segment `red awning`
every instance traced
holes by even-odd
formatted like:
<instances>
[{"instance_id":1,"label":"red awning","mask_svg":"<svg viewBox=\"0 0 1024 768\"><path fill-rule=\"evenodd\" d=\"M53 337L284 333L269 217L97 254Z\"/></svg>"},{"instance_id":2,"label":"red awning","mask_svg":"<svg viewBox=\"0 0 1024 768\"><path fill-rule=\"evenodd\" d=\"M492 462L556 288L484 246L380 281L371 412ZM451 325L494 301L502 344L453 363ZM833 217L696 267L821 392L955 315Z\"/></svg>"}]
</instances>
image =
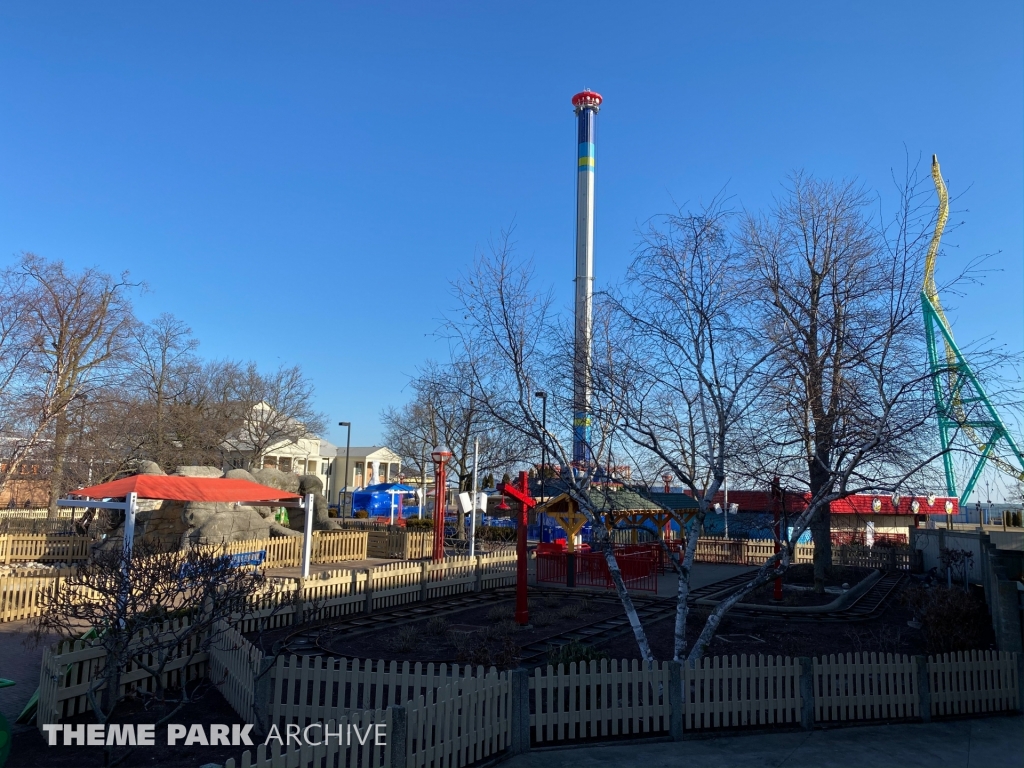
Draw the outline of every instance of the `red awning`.
<instances>
[{"instance_id":1,"label":"red awning","mask_svg":"<svg viewBox=\"0 0 1024 768\"><path fill-rule=\"evenodd\" d=\"M142 499L207 502L249 502L296 501L301 498L298 494L290 493L241 479L206 478L140 474L98 485L73 491L73 495L94 499L113 498L122 498L133 491Z\"/></svg>"}]
</instances>

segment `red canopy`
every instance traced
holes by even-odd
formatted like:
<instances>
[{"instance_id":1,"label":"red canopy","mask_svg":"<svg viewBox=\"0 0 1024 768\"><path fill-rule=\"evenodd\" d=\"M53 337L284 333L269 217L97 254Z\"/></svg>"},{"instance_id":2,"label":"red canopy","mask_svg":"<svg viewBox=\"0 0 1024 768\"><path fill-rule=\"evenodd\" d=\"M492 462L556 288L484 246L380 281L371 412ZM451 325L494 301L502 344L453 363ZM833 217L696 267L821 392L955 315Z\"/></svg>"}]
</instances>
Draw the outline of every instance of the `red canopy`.
<instances>
[{"instance_id":1,"label":"red canopy","mask_svg":"<svg viewBox=\"0 0 1024 768\"><path fill-rule=\"evenodd\" d=\"M73 491L73 495L94 499L111 498L122 498L134 491L139 498L181 501L214 502L248 502L295 501L301 498L298 494L290 493L241 479L206 478L140 474L98 485Z\"/></svg>"}]
</instances>

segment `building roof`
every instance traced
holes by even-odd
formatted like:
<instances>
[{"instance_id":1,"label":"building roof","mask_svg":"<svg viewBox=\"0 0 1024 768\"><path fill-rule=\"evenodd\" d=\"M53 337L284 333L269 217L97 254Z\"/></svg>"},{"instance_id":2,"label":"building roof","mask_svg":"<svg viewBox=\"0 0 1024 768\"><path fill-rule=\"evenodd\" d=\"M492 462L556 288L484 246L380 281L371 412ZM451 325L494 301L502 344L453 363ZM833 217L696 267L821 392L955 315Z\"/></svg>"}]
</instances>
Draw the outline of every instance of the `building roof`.
<instances>
[{"instance_id":1,"label":"building roof","mask_svg":"<svg viewBox=\"0 0 1024 768\"><path fill-rule=\"evenodd\" d=\"M588 494L589 499L594 506L595 511L600 514L608 513L643 512L661 512L663 508L632 490L618 488L606 490L602 488L592 488ZM553 504L563 497L572 495L563 490L554 495L549 494L547 504Z\"/></svg>"},{"instance_id":2,"label":"building roof","mask_svg":"<svg viewBox=\"0 0 1024 768\"><path fill-rule=\"evenodd\" d=\"M959 502L956 497L917 495L901 495L895 505L890 494L854 494L830 503L830 511L834 514L883 514L888 515L933 514L946 514L946 501L952 502L952 515L959 511ZM768 491L729 491L729 502L738 504L740 512L774 512L774 507ZM799 513L805 510L811 498L810 493L787 491L785 495L785 511L789 513ZM725 504L724 492L720 491L713 497L712 504ZM660 496L690 495L686 494L656 494ZM916 500L918 509L913 509Z\"/></svg>"},{"instance_id":3,"label":"building roof","mask_svg":"<svg viewBox=\"0 0 1024 768\"><path fill-rule=\"evenodd\" d=\"M350 457L363 458L369 458L378 453L385 453L389 459L393 456L395 460L400 460L401 457L393 451L385 446L351 446L348 451ZM336 455L343 457L347 454L345 447L338 447Z\"/></svg>"},{"instance_id":4,"label":"building roof","mask_svg":"<svg viewBox=\"0 0 1024 768\"><path fill-rule=\"evenodd\" d=\"M336 457L339 449L333 443L321 438L319 441L319 456L324 457Z\"/></svg>"},{"instance_id":5,"label":"building roof","mask_svg":"<svg viewBox=\"0 0 1024 768\"><path fill-rule=\"evenodd\" d=\"M298 495L241 479L211 478L140 474L77 490L71 494L92 499L122 498L133 492L140 498L185 501L210 502L242 502L297 501L302 497Z\"/></svg>"},{"instance_id":6,"label":"building roof","mask_svg":"<svg viewBox=\"0 0 1024 768\"><path fill-rule=\"evenodd\" d=\"M676 511L681 510L695 510L699 508L696 500L687 494L679 493L667 493L650 491L643 494L657 505L668 510Z\"/></svg>"}]
</instances>

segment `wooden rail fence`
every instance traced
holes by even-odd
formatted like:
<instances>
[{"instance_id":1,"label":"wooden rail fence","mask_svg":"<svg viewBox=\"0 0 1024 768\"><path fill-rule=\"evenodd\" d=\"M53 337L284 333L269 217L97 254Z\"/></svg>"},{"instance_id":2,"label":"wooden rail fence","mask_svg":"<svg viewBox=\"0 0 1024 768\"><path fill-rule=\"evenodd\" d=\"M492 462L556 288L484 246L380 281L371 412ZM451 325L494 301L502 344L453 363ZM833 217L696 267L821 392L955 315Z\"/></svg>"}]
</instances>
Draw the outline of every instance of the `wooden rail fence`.
<instances>
[{"instance_id":1,"label":"wooden rail fence","mask_svg":"<svg viewBox=\"0 0 1024 768\"><path fill-rule=\"evenodd\" d=\"M0 622L20 620L39 615L45 595L56 589L61 579L68 575L67 571L23 571L10 575L0 575ZM91 540L82 537L22 536L0 536L0 563L9 556L12 563L40 560L55 562L68 561L80 562L87 559ZM317 563L361 560L366 558L366 532L356 531L314 532L312 562ZM297 567L300 563L302 539L298 537L289 537L232 542L221 546L218 550L228 555L257 551L266 551L265 567ZM67 557L69 551L77 557Z\"/></svg>"},{"instance_id":2,"label":"wooden rail fence","mask_svg":"<svg viewBox=\"0 0 1024 768\"><path fill-rule=\"evenodd\" d=\"M25 562L31 561L46 562L72 562L88 560L93 540L87 537L40 534L0 534L0 563Z\"/></svg>"},{"instance_id":3,"label":"wooden rail fence","mask_svg":"<svg viewBox=\"0 0 1024 768\"><path fill-rule=\"evenodd\" d=\"M103 674L105 650L87 640L67 640L43 651L36 722L41 733L46 723L56 723L63 719L92 710L87 694L94 681ZM195 646L178 648L175 656L166 666L162 682L165 688L207 675L208 653L194 653ZM130 662L121 672L120 689L122 693L132 689L150 691L156 688L155 681L150 673L134 662ZM189 621L185 617L174 622Z\"/></svg>"},{"instance_id":4,"label":"wooden rail fence","mask_svg":"<svg viewBox=\"0 0 1024 768\"><path fill-rule=\"evenodd\" d=\"M774 542L770 540L744 539L727 539L720 537L702 537L698 540L695 562L749 565L762 565L774 556ZM886 570L911 570L914 562L914 552L908 547L881 547L871 548L855 545L833 546L833 561L835 565L868 567ZM814 544L796 544L793 564L813 563ZM685 541L674 542L673 546L685 547Z\"/></svg>"},{"instance_id":5,"label":"wooden rail fence","mask_svg":"<svg viewBox=\"0 0 1024 768\"><path fill-rule=\"evenodd\" d=\"M272 579L271 592L254 605L238 626L243 632L295 624L304 619L323 619L389 608L439 597L515 585L516 556L514 552L498 552L474 557L451 557L442 562L408 562L388 563L364 569L340 569L316 574L307 579Z\"/></svg>"},{"instance_id":6,"label":"wooden rail fence","mask_svg":"<svg viewBox=\"0 0 1024 768\"><path fill-rule=\"evenodd\" d=\"M368 536L368 546L367 553L369 557L392 558L407 560L415 560L430 557L432 553L433 536L431 532L399 530L372 530L367 530Z\"/></svg>"}]
</instances>

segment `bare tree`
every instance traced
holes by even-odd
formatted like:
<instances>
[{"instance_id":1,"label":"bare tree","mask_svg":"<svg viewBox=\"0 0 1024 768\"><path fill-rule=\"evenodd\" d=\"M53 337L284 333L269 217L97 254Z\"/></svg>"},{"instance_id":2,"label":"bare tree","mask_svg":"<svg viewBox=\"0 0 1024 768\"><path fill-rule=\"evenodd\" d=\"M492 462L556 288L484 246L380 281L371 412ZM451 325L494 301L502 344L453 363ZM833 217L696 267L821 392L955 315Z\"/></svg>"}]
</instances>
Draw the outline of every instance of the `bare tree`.
<instances>
[{"instance_id":1,"label":"bare tree","mask_svg":"<svg viewBox=\"0 0 1024 768\"><path fill-rule=\"evenodd\" d=\"M68 410L73 401L116 375L118 365L123 361L129 331L134 320L127 294L136 285L128 282L127 272L116 278L90 267L78 273L70 272L61 261L50 261L27 253L10 271L10 280L20 284L31 354L26 358L28 378L23 396L34 406L32 434L39 436L48 431L50 435L50 517L57 515L56 502L63 491L65 462L69 436Z\"/></svg>"},{"instance_id":2,"label":"bare tree","mask_svg":"<svg viewBox=\"0 0 1024 768\"><path fill-rule=\"evenodd\" d=\"M104 724L116 719L116 708L126 695L121 690L121 674L129 663L148 672L156 689L151 696L163 706L159 723L167 722L202 689L186 677L192 660L209 652L218 637L217 627L235 622L266 589L266 578L248 567L235 567L230 557L221 555L217 548L194 546L182 551L161 552L138 541L131 553L119 547L100 551L57 584L53 592L46 596L36 626L37 638L54 632L65 638L79 637L83 626L101 629L91 642L104 651L102 673L91 679L85 694L98 721ZM180 683L171 692L166 685L171 669L180 669Z\"/></svg>"},{"instance_id":3,"label":"bare tree","mask_svg":"<svg viewBox=\"0 0 1024 768\"><path fill-rule=\"evenodd\" d=\"M571 332L551 311L551 296L534 289L531 266L516 259L510 232L503 232L489 255L481 255L470 270L452 285L460 309L446 327L471 386L463 385L463 395L471 395L487 418L537 448L545 445L549 456L564 469L558 483L576 500L582 513L595 523L604 502L607 483L594 483L608 465L617 422L613 402L602 402L603 391L595 388L589 448L594 461L573 467L571 437L573 433L573 380L574 354ZM602 546L611 577L643 660L653 660L649 642L624 582L609 539ZM550 403L546 428L534 392L544 390ZM597 317L596 326L605 327L603 318ZM593 526L600 536L604 526Z\"/></svg>"},{"instance_id":4,"label":"bare tree","mask_svg":"<svg viewBox=\"0 0 1024 768\"><path fill-rule=\"evenodd\" d=\"M283 442L292 442L324 431L325 417L315 409L312 384L302 373L298 366L280 368L269 374L262 374L255 363L251 362L236 371L233 380L227 382L227 395L234 409L236 426L223 442L228 449L245 453L251 466L259 467L266 452Z\"/></svg>"},{"instance_id":5,"label":"bare tree","mask_svg":"<svg viewBox=\"0 0 1024 768\"><path fill-rule=\"evenodd\" d=\"M169 465L168 458L165 454L169 439L168 411L188 392L190 377L197 367L194 353L198 346L198 340L193 337L189 327L171 315L164 312L150 324L137 323L131 330L131 368L134 374L135 389L144 392L151 406L152 415L151 458L162 466Z\"/></svg>"},{"instance_id":6,"label":"bare tree","mask_svg":"<svg viewBox=\"0 0 1024 768\"><path fill-rule=\"evenodd\" d=\"M474 443L479 440L479 473L509 470L525 457L523 437L490 418L486 409L481 407L475 388L476 384L461 361L442 366L428 362L411 381L413 399L400 409L389 408L382 412L385 442L425 478L430 454L435 446L445 446L453 453L449 466L456 476L460 492L469 490L473 471ZM456 535L461 539L465 537L463 515L460 509Z\"/></svg>"},{"instance_id":7,"label":"bare tree","mask_svg":"<svg viewBox=\"0 0 1024 768\"><path fill-rule=\"evenodd\" d=\"M595 369L595 387L606 392L606 402L614 402L621 433L643 454L653 456L688 489L699 505L686 537L686 547L676 569L679 573L673 655L677 661L686 658L686 633L690 576L703 523L726 476L727 464L737 464L738 431L758 403L768 381L768 364L775 350L770 340L753 330L751 304L744 297L741 262L729 228L731 215L719 198L695 214L681 212L654 220L643 234L642 246L629 271L623 292L605 297L614 318L614 330L606 336L606 350ZM682 531L686 522L681 512L670 512ZM691 648L690 659L699 658L706 643Z\"/></svg>"},{"instance_id":8,"label":"bare tree","mask_svg":"<svg viewBox=\"0 0 1024 768\"><path fill-rule=\"evenodd\" d=\"M911 212L903 208L896 238L887 243L882 227L868 214L869 196L853 182L822 181L798 172L792 176L784 194L767 214L747 214L741 233L750 300L761 309L760 332L772 340L778 351L766 404L763 434L774 435L769 454L790 459L777 467L795 483L805 484L814 499L828 494L852 450L888 424L918 424L929 410L918 389L923 359L918 295L927 230L910 231L906 218ZM810 524L814 548L815 591L822 591L831 562L830 507L824 502ZM877 474L886 462L892 467L914 466L919 455L906 443L915 436L907 434L874 447L860 459Z\"/></svg>"}]
</instances>

